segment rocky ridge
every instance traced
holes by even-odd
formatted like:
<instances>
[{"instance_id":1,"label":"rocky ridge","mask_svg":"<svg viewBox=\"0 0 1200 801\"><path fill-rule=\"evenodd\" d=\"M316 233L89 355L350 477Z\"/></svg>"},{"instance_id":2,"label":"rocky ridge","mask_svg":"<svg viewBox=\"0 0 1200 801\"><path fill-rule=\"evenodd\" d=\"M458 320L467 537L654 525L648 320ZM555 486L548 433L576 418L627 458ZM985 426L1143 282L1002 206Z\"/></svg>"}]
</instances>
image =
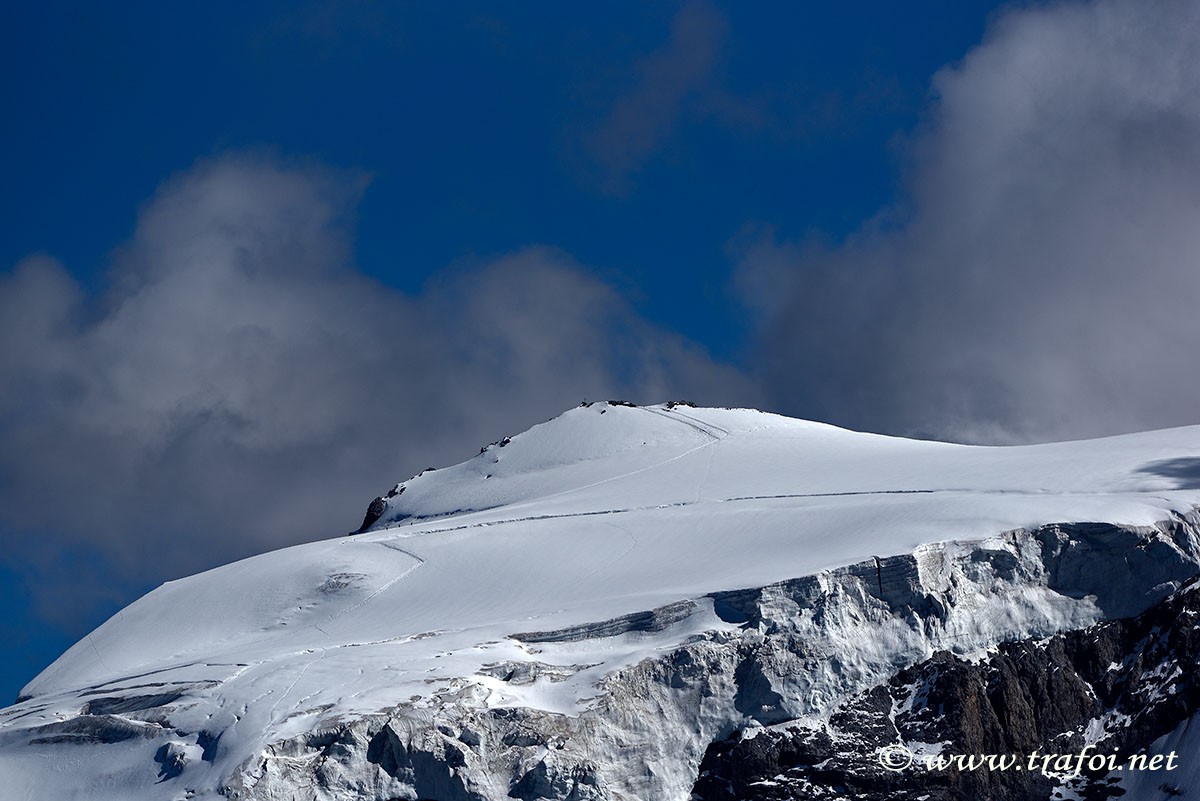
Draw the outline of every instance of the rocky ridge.
<instances>
[{"instance_id":1,"label":"rocky ridge","mask_svg":"<svg viewBox=\"0 0 1200 801\"><path fill-rule=\"evenodd\" d=\"M1179 591L1139 615L1056 635L1000 643L976 661L944 651L897 673L889 680L840 703L825 719L765 729L743 729L708 748L692 797L697 801L774 801L826 798L909 801L1025 800L1070 796L1098 801L1124 795L1117 773L1130 768L1129 756L1150 752L1154 743L1200 712L1200 580L1192 579ZM1161 798L1184 796L1186 783L1177 772L1177 759L1194 760L1193 753L1158 761ZM1012 757L1009 762L954 762L954 755ZM1058 755L1088 754L1091 765L1059 763ZM886 755L889 748L900 750L891 762Z\"/></svg>"}]
</instances>

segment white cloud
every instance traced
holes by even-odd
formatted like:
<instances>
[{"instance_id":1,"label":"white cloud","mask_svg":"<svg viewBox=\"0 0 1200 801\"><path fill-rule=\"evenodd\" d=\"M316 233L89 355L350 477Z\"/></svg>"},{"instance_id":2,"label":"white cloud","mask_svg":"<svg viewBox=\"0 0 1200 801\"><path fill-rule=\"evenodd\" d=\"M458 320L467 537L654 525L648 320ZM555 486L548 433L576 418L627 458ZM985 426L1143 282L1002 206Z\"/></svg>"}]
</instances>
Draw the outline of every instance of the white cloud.
<instances>
[{"instance_id":1,"label":"white cloud","mask_svg":"<svg viewBox=\"0 0 1200 801\"><path fill-rule=\"evenodd\" d=\"M907 203L887 210L840 246L777 242L769 231L742 241L741 284L771 319L762 332L764 373L779 401L804 414L865 428L995 441L1076 437L1197 422L1200 378L1189 368L1200 334L1200 60L1200 6L1191 3L1108 0L1010 12L994 24L984 43L933 80L938 100L914 146Z\"/></svg>"},{"instance_id":2,"label":"white cloud","mask_svg":"<svg viewBox=\"0 0 1200 801\"><path fill-rule=\"evenodd\" d=\"M754 400L749 386L734 370L713 363L700 349L641 320L619 294L560 252L536 247L434 281L418 295L406 295L367 278L352 267L349 227L362 176L241 157L209 161L168 182L143 211L133 238L116 256L110 294L90 298L61 266L47 257L29 258L0 282L0 370L0 525L12 531L50 533L67 548L79 544L98 549L126 577L163 579L284 544L344 533L356 526L370 497L419 469L467 459L479 445L541 421L586 398L623 397L648 403L682 395L718 403Z\"/></svg>"}]
</instances>

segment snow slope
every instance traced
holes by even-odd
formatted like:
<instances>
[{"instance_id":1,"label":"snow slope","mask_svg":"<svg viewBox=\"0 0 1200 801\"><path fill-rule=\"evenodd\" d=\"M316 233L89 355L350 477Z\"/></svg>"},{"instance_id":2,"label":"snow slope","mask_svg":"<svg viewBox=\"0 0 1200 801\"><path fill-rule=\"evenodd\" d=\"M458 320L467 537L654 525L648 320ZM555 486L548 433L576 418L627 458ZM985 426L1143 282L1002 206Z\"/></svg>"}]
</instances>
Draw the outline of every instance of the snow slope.
<instances>
[{"instance_id":1,"label":"snow slope","mask_svg":"<svg viewBox=\"0 0 1200 801\"><path fill-rule=\"evenodd\" d=\"M1102 521L1146 528L1200 505L1200 426L1094 440L1019 447L980 447L889 438L747 410L595 403L493 444L462 465L423 473L397 486L371 530L269 553L163 585L126 608L68 651L24 689L22 702L0 713L0 767L12 798L206 798L273 745L326 725L386 711L402 704L436 711L446 694L480 709L518 707L571 716L589 709L602 679L702 633L738 630L713 612L711 593L761 587L880 557L913 553L930 543L987 540L1003 532L1057 522ZM1086 625L1104 615L1092 598L1066 598L1040 626ZM669 611L646 632L588 632L589 625L664 607ZM514 681L495 665L541 665L549 661L562 670L547 680ZM1021 634L1021 624L997 614L994 624L977 620L980 641ZM548 638L513 634L567 631L554 645L530 645Z\"/></svg>"}]
</instances>

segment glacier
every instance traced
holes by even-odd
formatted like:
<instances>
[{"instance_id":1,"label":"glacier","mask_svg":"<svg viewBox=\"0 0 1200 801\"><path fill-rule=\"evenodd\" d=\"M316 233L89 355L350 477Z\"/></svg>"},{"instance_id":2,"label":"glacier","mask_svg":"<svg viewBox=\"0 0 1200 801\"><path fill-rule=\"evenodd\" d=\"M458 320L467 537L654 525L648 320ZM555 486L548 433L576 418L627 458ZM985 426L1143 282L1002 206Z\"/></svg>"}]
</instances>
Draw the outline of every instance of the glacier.
<instances>
[{"instance_id":1,"label":"glacier","mask_svg":"<svg viewBox=\"0 0 1200 801\"><path fill-rule=\"evenodd\" d=\"M990 447L886 437L751 410L598 402L580 406L521 434L502 437L460 465L424 471L375 499L359 532L268 553L162 585L105 622L36 677L0 716L0 767L4 798L25 799L542 799L690 799L707 749L716 741L788 725L820 727L839 705L940 652L980 660L1000 643L1047 637L1142 613L1178 592L1200 569L1200 425L1076 442Z\"/></svg>"}]
</instances>

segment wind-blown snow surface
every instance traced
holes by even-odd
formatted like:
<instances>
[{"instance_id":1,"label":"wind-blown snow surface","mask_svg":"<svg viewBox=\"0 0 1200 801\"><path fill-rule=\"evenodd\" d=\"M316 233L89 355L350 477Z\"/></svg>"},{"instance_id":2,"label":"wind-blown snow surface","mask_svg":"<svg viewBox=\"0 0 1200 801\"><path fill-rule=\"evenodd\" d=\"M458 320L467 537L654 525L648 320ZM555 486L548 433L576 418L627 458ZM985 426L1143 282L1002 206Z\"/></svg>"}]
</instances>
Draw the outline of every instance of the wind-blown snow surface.
<instances>
[{"instance_id":1,"label":"wind-blown snow surface","mask_svg":"<svg viewBox=\"0 0 1200 801\"><path fill-rule=\"evenodd\" d=\"M882 437L748 410L597 404L576 408L451 468L426 472L398 486L372 530L269 553L166 584L129 606L69 650L24 689L22 702L0 713L0 766L4 798L100 798L167 799L209 796L247 771L272 744L398 707L430 710L430 726L447 699L483 710L512 706L577 717L594 706L602 678L708 633L739 630L714 612L711 593L765 586L880 557L930 551L928 543L986 541L996 550L1002 532L1070 521L1103 521L1148 528L1200 505L1200 426L1086 441L1017 447L979 447ZM983 598L971 612L965 648L1041 630L1086 625L1105 616L1100 587L1074 598L1033 585L1013 608L1045 610L1038 621ZM589 629L589 625L668 606L654 625ZM864 624L862 649L892 648ZM664 797L688 797L679 777L666 781ZM940 569L925 558L922 582ZM932 549L949 565L955 548ZM883 660L911 658L900 646ZM529 681L512 681L521 670L532 671ZM820 713L820 692L806 711Z\"/></svg>"}]
</instances>

